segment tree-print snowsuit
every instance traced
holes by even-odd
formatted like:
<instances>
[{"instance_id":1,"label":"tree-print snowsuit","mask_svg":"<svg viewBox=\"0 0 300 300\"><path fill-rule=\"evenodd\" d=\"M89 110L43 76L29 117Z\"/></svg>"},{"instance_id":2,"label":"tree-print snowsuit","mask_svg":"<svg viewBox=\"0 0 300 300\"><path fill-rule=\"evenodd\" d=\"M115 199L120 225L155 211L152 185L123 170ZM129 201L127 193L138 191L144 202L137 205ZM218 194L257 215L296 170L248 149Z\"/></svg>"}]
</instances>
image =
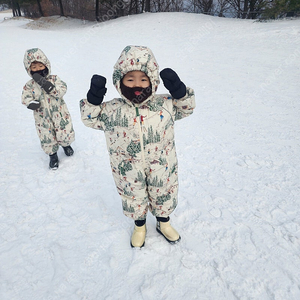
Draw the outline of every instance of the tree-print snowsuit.
<instances>
[{"instance_id":1,"label":"tree-print snowsuit","mask_svg":"<svg viewBox=\"0 0 300 300\"><path fill-rule=\"evenodd\" d=\"M174 121L181 119L191 114L195 106L194 93L192 89L187 88L187 94L182 98L177 100L168 95L155 95L159 82L159 72L157 63L150 49L144 47L128 46L123 51L114 68L113 82L122 98L117 98L99 105L92 105L86 99L80 100L81 115L83 123L87 126L95 129L104 130L109 153L112 172L117 189L122 199L123 209L125 215L135 220L145 220L148 208L155 217L166 217L172 213L177 204L178 185L177 162L174 139ZM122 95L120 87L120 81L126 73L135 70L144 71L151 80L153 94L141 104L135 105Z\"/></svg>"},{"instance_id":2,"label":"tree-print snowsuit","mask_svg":"<svg viewBox=\"0 0 300 300\"><path fill-rule=\"evenodd\" d=\"M36 129L41 143L42 148L46 154L52 154L58 151L59 145L64 147L69 145L75 140L75 135L70 114L63 98L67 90L67 85L57 75L51 75L51 66L49 61L43 52L37 48L32 48L34 49L27 50L24 57L24 65L26 70L30 77L32 77L30 70L30 66L32 62L37 61L43 63L48 68L49 72L45 79L51 82L55 87L48 95L33 79L29 80L23 88L22 97L22 103L27 106L29 105L30 101L36 100L40 102L40 107L33 112L34 116Z\"/></svg>"}]
</instances>

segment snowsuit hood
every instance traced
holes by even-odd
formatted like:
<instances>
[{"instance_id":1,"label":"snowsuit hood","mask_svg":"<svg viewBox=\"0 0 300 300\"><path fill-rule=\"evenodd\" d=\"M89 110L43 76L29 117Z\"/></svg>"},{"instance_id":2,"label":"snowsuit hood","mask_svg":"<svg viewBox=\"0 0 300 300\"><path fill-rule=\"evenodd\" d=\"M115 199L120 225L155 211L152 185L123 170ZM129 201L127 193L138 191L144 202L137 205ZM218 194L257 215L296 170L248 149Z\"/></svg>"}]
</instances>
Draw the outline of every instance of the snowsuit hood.
<instances>
[{"instance_id":1,"label":"snowsuit hood","mask_svg":"<svg viewBox=\"0 0 300 300\"><path fill-rule=\"evenodd\" d=\"M50 62L46 56L43 52L43 51L38 48L34 48L26 50L24 57L24 60L23 60L25 68L29 76L32 77L31 73L30 66L32 62L37 61L43 63L48 69L48 77L51 73L51 67Z\"/></svg>"},{"instance_id":2,"label":"snowsuit hood","mask_svg":"<svg viewBox=\"0 0 300 300\"><path fill-rule=\"evenodd\" d=\"M133 71L141 71L145 73L149 77L152 87L152 97L153 97L157 89L159 82L159 67L155 58L151 50L144 46L134 46L130 45L125 47L116 63L114 67L113 78L113 83L121 96L128 101L129 101L121 92L120 84L122 79L128 72ZM146 102L149 98L145 100Z\"/></svg>"}]
</instances>

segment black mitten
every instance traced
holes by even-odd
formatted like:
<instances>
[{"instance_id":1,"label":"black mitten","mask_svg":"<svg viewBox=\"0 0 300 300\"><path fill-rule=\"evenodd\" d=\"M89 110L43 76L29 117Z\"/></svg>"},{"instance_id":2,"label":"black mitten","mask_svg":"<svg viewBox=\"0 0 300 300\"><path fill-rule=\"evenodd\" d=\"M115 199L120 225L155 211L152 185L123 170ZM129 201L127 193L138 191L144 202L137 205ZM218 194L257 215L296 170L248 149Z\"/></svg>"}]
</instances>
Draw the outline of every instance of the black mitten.
<instances>
[{"instance_id":1,"label":"black mitten","mask_svg":"<svg viewBox=\"0 0 300 300\"><path fill-rule=\"evenodd\" d=\"M100 75L93 75L91 82L90 88L87 94L87 98L88 102L94 105L99 105L102 103L105 93L106 95L107 88L105 87L106 83L106 78Z\"/></svg>"},{"instance_id":2,"label":"black mitten","mask_svg":"<svg viewBox=\"0 0 300 300\"><path fill-rule=\"evenodd\" d=\"M161 70L160 75L161 77L164 85L169 91L173 98L178 99L183 98L186 94L186 87L184 83L182 82L175 71L169 68L168 68Z\"/></svg>"},{"instance_id":3,"label":"black mitten","mask_svg":"<svg viewBox=\"0 0 300 300\"><path fill-rule=\"evenodd\" d=\"M32 101L31 101L27 107L28 109L35 110L39 108L40 106L40 102L35 100L34 100Z\"/></svg>"},{"instance_id":4,"label":"black mitten","mask_svg":"<svg viewBox=\"0 0 300 300\"><path fill-rule=\"evenodd\" d=\"M45 92L49 94L54 88L55 87L51 82L47 81L44 77L37 73L34 73L32 76L35 81L45 90Z\"/></svg>"}]
</instances>

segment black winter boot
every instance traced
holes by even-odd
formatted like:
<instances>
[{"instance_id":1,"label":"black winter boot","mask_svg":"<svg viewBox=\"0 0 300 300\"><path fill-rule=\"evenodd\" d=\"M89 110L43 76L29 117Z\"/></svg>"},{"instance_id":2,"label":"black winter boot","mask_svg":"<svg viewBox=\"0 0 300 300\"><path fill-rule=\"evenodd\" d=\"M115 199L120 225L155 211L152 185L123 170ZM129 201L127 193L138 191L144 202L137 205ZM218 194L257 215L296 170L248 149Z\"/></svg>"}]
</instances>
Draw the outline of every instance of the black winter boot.
<instances>
[{"instance_id":1,"label":"black winter boot","mask_svg":"<svg viewBox=\"0 0 300 300\"><path fill-rule=\"evenodd\" d=\"M71 146L65 146L67 147L63 147L63 149L66 155L68 156L72 156L74 153L74 151Z\"/></svg>"},{"instance_id":2,"label":"black winter boot","mask_svg":"<svg viewBox=\"0 0 300 300\"><path fill-rule=\"evenodd\" d=\"M57 153L53 153L55 154L49 155L50 157L50 161L49 165L50 169L56 170L59 166L59 162L58 158Z\"/></svg>"}]
</instances>

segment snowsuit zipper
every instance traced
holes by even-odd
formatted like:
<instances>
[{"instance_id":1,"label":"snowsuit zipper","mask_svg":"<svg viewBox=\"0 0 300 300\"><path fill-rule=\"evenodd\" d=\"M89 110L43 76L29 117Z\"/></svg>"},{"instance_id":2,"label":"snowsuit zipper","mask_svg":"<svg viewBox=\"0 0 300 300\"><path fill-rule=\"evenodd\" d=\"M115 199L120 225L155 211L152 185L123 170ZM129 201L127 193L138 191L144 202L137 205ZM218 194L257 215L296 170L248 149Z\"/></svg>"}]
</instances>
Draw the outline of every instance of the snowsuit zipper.
<instances>
[{"instance_id":1,"label":"snowsuit zipper","mask_svg":"<svg viewBox=\"0 0 300 300\"><path fill-rule=\"evenodd\" d=\"M52 120L52 113L50 109L50 103L48 103L48 97L47 97L48 95L43 91L42 90L42 94L44 98L45 108L46 109L48 109L49 114L51 117Z\"/></svg>"},{"instance_id":2,"label":"snowsuit zipper","mask_svg":"<svg viewBox=\"0 0 300 300\"><path fill-rule=\"evenodd\" d=\"M139 120L139 122L137 122L138 126L139 134L140 138L141 152L142 159L144 171L146 169L146 165L144 149L143 139L142 132L142 128L141 130L142 124L142 120L140 115L139 112L138 106L135 106L136 112L136 116Z\"/></svg>"}]
</instances>

